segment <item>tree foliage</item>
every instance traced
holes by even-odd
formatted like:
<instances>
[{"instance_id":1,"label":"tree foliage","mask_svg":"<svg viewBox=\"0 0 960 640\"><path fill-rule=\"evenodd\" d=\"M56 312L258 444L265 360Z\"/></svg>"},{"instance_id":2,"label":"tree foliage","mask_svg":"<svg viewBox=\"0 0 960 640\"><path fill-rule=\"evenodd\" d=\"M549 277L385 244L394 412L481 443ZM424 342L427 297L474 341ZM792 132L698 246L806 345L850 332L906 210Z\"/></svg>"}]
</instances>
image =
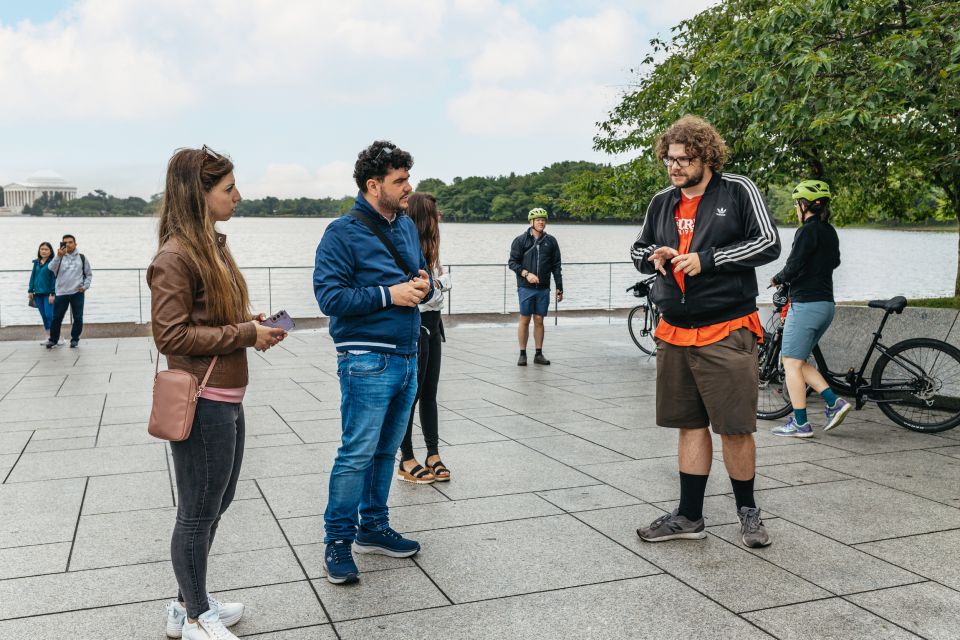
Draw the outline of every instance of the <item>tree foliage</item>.
<instances>
[{"instance_id":1,"label":"tree foliage","mask_svg":"<svg viewBox=\"0 0 960 640\"><path fill-rule=\"evenodd\" d=\"M728 0L675 27L671 38L653 40L654 51L638 74L638 83L600 125L596 147L609 152L648 150L656 134L684 113L695 113L712 122L725 137L732 151L731 169L747 174L762 186L792 183L803 177L822 177L834 184L840 221L911 220L948 215L960 219L960 2L941 0Z\"/></svg>"}]
</instances>

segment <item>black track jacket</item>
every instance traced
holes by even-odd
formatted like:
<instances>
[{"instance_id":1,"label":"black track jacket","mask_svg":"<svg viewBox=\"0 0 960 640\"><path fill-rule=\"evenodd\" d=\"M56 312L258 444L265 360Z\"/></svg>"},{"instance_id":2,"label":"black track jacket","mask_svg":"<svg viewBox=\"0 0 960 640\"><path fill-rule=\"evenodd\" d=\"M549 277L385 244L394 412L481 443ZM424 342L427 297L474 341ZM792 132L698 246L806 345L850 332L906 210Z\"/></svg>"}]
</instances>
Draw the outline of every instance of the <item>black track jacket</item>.
<instances>
[{"instance_id":1,"label":"black track jacket","mask_svg":"<svg viewBox=\"0 0 960 640\"><path fill-rule=\"evenodd\" d=\"M666 277L659 273L647 259L656 248L663 246L678 248L679 240L674 216L681 197L680 188L670 187L657 193L650 202L639 234L631 249L631 256L637 269L643 273L658 273L649 297L671 325L686 328L701 327L742 317L755 311L758 288L755 269L776 259L781 251L779 235L757 186L743 175L714 173L698 205L690 251L698 253L702 273L685 278L685 294L680 290L669 264L665 265Z\"/></svg>"}]
</instances>

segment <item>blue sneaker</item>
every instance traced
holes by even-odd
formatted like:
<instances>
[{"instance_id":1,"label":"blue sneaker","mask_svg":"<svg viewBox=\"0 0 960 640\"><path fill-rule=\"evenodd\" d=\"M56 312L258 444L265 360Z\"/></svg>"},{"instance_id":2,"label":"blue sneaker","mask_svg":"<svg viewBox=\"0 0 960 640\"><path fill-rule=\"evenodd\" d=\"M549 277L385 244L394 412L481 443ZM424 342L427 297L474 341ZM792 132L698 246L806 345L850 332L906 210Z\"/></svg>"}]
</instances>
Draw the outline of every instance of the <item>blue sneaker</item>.
<instances>
[{"instance_id":1,"label":"blue sneaker","mask_svg":"<svg viewBox=\"0 0 960 640\"><path fill-rule=\"evenodd\" d=\"M324 559L328 582L335 584L340 584L357 582L359 571L353 559L351 548L351 542L347 540L336 540L327 544Z\"/></svg>"},{"instance_id":2,"label":"blue sneaker","mask_svg":"<svg viewBox=\"0 0 960 640\"><path fill-rule=\"evenodd\" d=\"M838 398L834 405L825 409L826 423L823 431L828 431L838 426L853 407L848 402L841 398Z\"/></svg>"},{"instance_id":3,"label":"blue sneaker","mask_svg":"<svg viewBox=\"0 0 960 640\"><path fill-rule=\"evenodd\" d=\"M418 542L404 538L392 528L388 527L380 531L369 531L361 528L355 541L357 553L371 553L385 555L398 558L406 558L414 555L421 549Z\"/></svg>"},{"instance_id":4,"label":"blue sneaker","mask_svg":"<svg viewBox=\"0 0 960 640\"><path fill-rule=\"evenodd\" d=\"M789 420L784 424L771 430L772 435L806 438L813 436L813 430L809 422L801 425L796 422L795 416L791 416Z\"/></svg>"}]
</instances>

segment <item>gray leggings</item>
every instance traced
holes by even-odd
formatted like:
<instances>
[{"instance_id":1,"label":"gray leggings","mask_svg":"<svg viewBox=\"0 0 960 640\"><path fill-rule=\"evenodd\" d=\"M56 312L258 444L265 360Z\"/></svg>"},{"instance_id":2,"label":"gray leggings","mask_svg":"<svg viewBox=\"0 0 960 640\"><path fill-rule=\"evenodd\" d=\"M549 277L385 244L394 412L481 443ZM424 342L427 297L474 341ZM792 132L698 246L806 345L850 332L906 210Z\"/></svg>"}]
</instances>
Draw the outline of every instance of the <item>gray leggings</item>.
<instances>
[{"instance_id":1,"label":"gray leggings","mask_svg":"<svg viewBox=\"0 0 960 640\"><path fill-rule=\"evenodd\" d=\"M206 581L208 555L215 536L220 518L229 506L234 497L244 451L244 416L242 404L220 402L199 398L191 433L187 440L170 443L177 483L178 501L177 517L171 541L171 558L179 589L179 599L186 604L188 617L195 619L209 609Z\"/></svg>"}]
</instances>

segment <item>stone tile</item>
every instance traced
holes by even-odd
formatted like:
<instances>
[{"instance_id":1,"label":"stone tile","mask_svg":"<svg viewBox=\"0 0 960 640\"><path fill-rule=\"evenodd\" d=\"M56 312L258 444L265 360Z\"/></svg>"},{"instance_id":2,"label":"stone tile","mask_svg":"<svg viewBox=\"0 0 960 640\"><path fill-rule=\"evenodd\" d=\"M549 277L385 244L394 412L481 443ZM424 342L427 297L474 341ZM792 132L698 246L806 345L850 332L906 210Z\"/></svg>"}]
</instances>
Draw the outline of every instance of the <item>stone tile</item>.
<instances>
[{"instance_id":1,"label":"stone tile","mask_svg":"<svg viewBox=\"0 0 960 640\"><path fill-rule=\"evenodd\" d=\"M850 452L801 439L799 444L795 446L757 446L757 466L762 467L800 462L818 461L833 458L842 458L850 455Z\"/></svg>"},{"instance_id":2,"label":"stone tile","mask_svg":"<svg viewBox=\"0 0 960 640\"><path fill-rule=\"evenodd\" d=\"M323 520L322 515L315 515L313 516L306 516L280 519L279 523L286 537L290 544L300 546L321 543L324 537Z\"/></svg>"},{"instance_id":3,"label":"stone tile","mask_svg":"<svg viewBox=\"0 0 960 640\"><path fill-rule=\"evenodd\" d=\"M49 433L51 438L73 437L64 434L69 433L71 429L82 427L92 427L95 434L99 421L99 413L94 417L82 417L60 418L55 420L45 419L24 419L25 415L18 416L18 420L6 422L0 422L0 433L6 434L11 432L36 430L35 437Z\"/></svg>"},{"instance_id":4,"label":"stone tile","mask_svg":"<svg viewBox=\"0 0 960 640\"><path fill-rule=\"evenodd\" d=\"M89 515L160 508L174 506L169 475L167 470L150 472L122 474L108 476L90 477L82 511L83 515Z\"/></svg>"},{"instance_id":5,"label":"stone tile","mask_svg":"<svg viewBox=\"0 0 960 640\"><path fill-rule=\"evenodd\" d=\"M103 407L104 397L101 393L97 395L79 396L67 398L52 397L44 399L44 415L49 417L44 418L42 422L51 422L49 416L69 416L70 419L93 418L99 419ZM0 401L0 423L14 423L23 421L23 416L30 416L36 413L36 401L28 398L8 398Z\"/></svg>"},{"instance_id":6,"label":"stone tile","mask_svg":"<svg viewBox=\"0 0 960 640\"><path fill-rule=\"evenodd\" d=\"M951 640L955 638L960 627L960 593L938 584L928 583L912 585L876 591L850 596L849 600L883 618L895 623L919 636L935 640Z\"/></svg>"},{"instance_id":7,"label":"stone tile","mask_svg":"<svg viewBox=\"0 0 960 640\"><path fill-rule=\"evenodd\" d=\"M66 375L55 375L29 376L21 379L6 395L7 399L19 398L40 399L51 398L55 396L58 390L66 379Z\"/></svg>"},{"instance_id":8,"label":"stone tile","mask_svg":"<svg viewBox=\"0 0 960 640\"><path fill-rule=\"evenodd\" d=\"M452 499L458 500L469 498L537 491L595 484L595 480L565 465L554 461L515 442L492 442L488 443L461 445L446 448L443 453L444 461L457 477L451 482L431 485ZM492 463L499 469L509 469L510 473L491 473Z\"/></svg>"},{"instance_id":9,"label":"stone tile","mask_svg":"<svg viewBox=\"0 0 960 640\"><path fill-rule=\"evenodd\" d=\"M875 615L839 598L810 602L744 614L744 617L781 640L804 640L815 637L819 640L847 640L854 638L893 640L914 639L918 637Z\"/></svg>"},{"instance_id":10,"label":"stone tile","mask_svg":"<svg viewBox=\"0 0 960 640\"><path fill-rule=\"evenodd\" d=\"M244 638L268 640L339 640L331 625L320 625L282 631L273 631L268 633L262 634L245 635Z\"/></svg>"},{"instance_id":11,"label":"stone tile","mask_svg":"<svg viewBox=\"0 0 960 640\"><path fill-rule=\"evenodd\" d=\"M17 617L38 616L64 611L93 608L156 599L170 599L176 595L176 583L170 561L70 572L0 581L0 620ZM223 595L231 589L299 580L304 577L289 547L210 556L208 583L213 593ZM155 625L159 610L162 621L162 606L154 609L154 621L151 626Z\"/></svg>"},{"instance_id":12,"label":"stone tile","mask_svg":"<svg viewBox=\"0 0 960 640\"><path fill-rule=\"evenodd\" d=\"M775 513L793 522L801 523L807 528L844 543L853 544L886 538L912 535L960 527L960 510L862 480L851 480L763 491L759 499Z\"/></svg>"},{"instance_id":13,"label":"stone tile","mask_svg":"<svg viewBox=\"0 0 960 640\"><path fill-rule=\"evenodd\" d=\"M39 429L35 431L31 441L37 441L53 439L64 439L73 438L92 437L96 438L99 428L95 423L88 426L80 426L51 429Z\"/></svg>"},{"instance_id":14,"label":"stone tile","mask_svg":"<svg viewBox=\"0 0 960 640\"><path fill-rule=\"evenodd\" d=\"M308 578L313 579L326 578L326 572L323 558L326 546L322 541L309 544L295 546L294 551L302 564ZM360 554L354 553L354 559L361 573L381 571L416 566L411 558L395 558L387 556L374 554Z\"/></svg>"},{"instance_id":15,"label":"stone tile","mask_svg":"<svg viewBox=\"0 0 960 640\"><path fill-rule=\"evenodd\" d=\"M554 640L558 638L601 640L620 640L642 630L643 636L665 640L684 640L701 637L704 629L711 629L712 638L752 640L771 637L669 576L655 576L511 597L344 623L337 625L342 640L369 640L420 637L424 629L443 629L443 637L449 640L501 640L505 638L523 638L527 640Z\"/></svg>"},{"instance_id":16,"label":"stone tile","mask_svg":"<svg viewBox=\"0 0 960 640\"><path fill-rule=\"evenodd\" d=\"M629 460L629 458L608 448L593 443L580 437L565 434L564 435L524 439L519 442L562 463L573 466L610 462L616 462Z\"/></svg>"},{"instance_id":17,"label":"stone tile","mask_svg":"<svg viewBox=\"0 0 960 640\"><path fill-rule=\"evenodd\" d=\"M879 484L954 506L960 507L960 460L951 460L933 452L916 450L895 453L820 461L821 465L846 474L870 480Z\"/></svg>"},{"instance_id":18,"label":"stone tile","mask_svg":"<svg viewBox=\"0 0 960 640\"><path fill-rule=\"evenodd\" d=\"M476 418L476 421L494 431L512 439L531 438L563 434L559 431L546 424L537 421L523 415L509 415L503 416Z\"/></svg>"},{"instance_id":19,"label":"stone tile","mask_svg":"<svg viewBox=\"0 0 960 640\"><path fill-rule=\"evenodd\" d=\"M78 526L70 568L76 570L160 561L170 557L170 538L175 522L176 509L168 508L140 511L82 516ZM221 519L212 553L219 554L282 547L286 545L283 535L264 503L258 500L244 500L233 503Z\"/></svg>"},{"instance_id":20,"label":"stone tile","mask_svg":"<svg viewBox=\"0 0 960 640\"><path fill-rule=\"evenodd\" d=\"M295 582L265 586L256 586L228 591L220 591L215 594L225 601L245 602L244 618L230 630L239 636L266 633L271 638L276 637L272 632L291 628L318 625L329 622L321 605L307 581L303 580ZM324 631L324 635L319 637L333 636L329 627L321 627Z\"/></svg>"},{"instance_id":21,"label":"stone tile","mask_svg":"<svg viewBox=\"0 0 960 640\"><path fill-rule=\"evenodd\" d=\"M70 542L57 543L0 549L0 581L12 578L62 572L66 570L67 562L71 546Z\"/></svg>"},{"instance_id":22,"label":"stone tile","mask_svg":"<svg viewBox=\"0 0 960 640\"><path fill-rule=\"evenodd\" d=\"M422 571L416 566L368 573L361 575L360 583L346 586L330 584L326 579L314 580L313 583L327 611L334 622L345 620L383 615L446 605L451 604Z\"/></svg>"},{"instance_id":23,"label":"stone tile","mask_svg":"<svg viewBox=\"0 0 960 640\"><path fill-rule=\"evenodd\" d=\"M557 506L565 511L572 512L629 505L636 504L640 502L637 498L606 485L597 485L538 492L537 495Z\"/></svg>"},{"instance_id":24,"label":"stone tile","mask_svg":"<svg viewBox=\"0 0 960 640\"><path fill-rule=\"evenodd\" d=\"M807 462L799 462L788 464L780 464L763 467L762 471L765 476L789 485L801 485L852 479L851 476Z\"/></svg>"},{"instance_id":25,"label":"stone tile","mask_svg":"<svg viewBox=\"0 0 960 640\"><path fill-rule=\"evenodd\" d=\"M25 453L9 478L8 483L88 476L106 475L166 469L163 445L159 442L154 444L118 447L110 447L64 451Z\"/></svg>"},{"instance_id":26,"label":"stone tile","mask_svg":"<svg viewBox=\"0 0 960 640\"><path fill-rule=\"evenodd\" d=\"M257 480L259 485L277 518L290 518L323 514L327 504L329 481L329 473L267 478ZM395 481L388 502L389 507L432 502L447 502L446 498L431 486L416 486Z\"/></svg>"},{"instance_id":27,"label":"stone tile","mask_svg":"<svg viewBox=\"0 0 960 640\"><path fill-rule=\"evenodd\" d=\"M582 466L582 471L599 480L648 502L653 502L679 499L680 484L676 456L671 457L654 458L617 463L611 463ZM718 495L732 491L729 478L723 470L722 464L717 463L710 476L706 491L707 495ZM783 483L764 477L759 471L756 475L755 488L758 489L783 486Z\"/></svg>"},{"instance_id":28,"label":"stone tile","mask_svg":"<svg viewBox=\"0 0 960 640\"><path fill-rule=\"evenodd\" d=\"M290 433L290 428L284 420L270 406L253 406L249 408L244 407L245 429L247 437L265 435Z\"/></svg>"},{"instance_id":29,"label":"stone tile","mask_svg":"<svg viewBox=\"0 0 960 640\"><path fill-rule=\"evenodd\" d=\"M942 532L891 539L857 545L857 549L940 583L960 592L960 555L953 552L960 544L960 529Z\"/></svg>"},{"instance_id":30,"label":"stone tile","mask_svg":"<svg viewBox=\"0 0 960 640\"><path fill-rule=\"evenodd\" d=\"M417 535L423 551L417 556L417 563L453 601L458 603L653 574L657 569L569 516L561 515L517 521L471 526L439 531L425 531Z\"/></svg>"},{"instance_id":31,"label":"stone tile","mask_svg":"<svg viewBox=\"0 0 960 640\"><path fill-rule=\"evenodd\" d=\"M658 567L726 607L737 612L780 606L828 596L828 592L750 553L741 546L731 544L713 535L699 541L681 540L657 543L644 543L636 535L636 528L651 522L664 513L649 504L578 513L577 518L638 554Z\"/></svg>"},{"instance_id":32,"label":"stone tile","mask_svg":"<svg viewBox=\"0 0 960 640\"><path fill-rule=\"evenodd\" d=\"M882 423L852 421L848 426L846 419L842 426L830 432L829 446L859 454L873 454L939 447L953 444L950 439L934 434L917 433L897 426L892 426L885 417Z\"/></svg>"},{"instance_id":33,"label":"stone tile","mask_svg":"<svg viewBox=\"0 0 960 640\"><path fill-rule=\"evenodd\" d=\"M72 540L83 496L86 479L75 479L0 485L0 504L3 508L3 516L0 520L0 548L68 541Z\"/></svg>"},{"instance_id":34,"label":"stone tile","mask_svg":"<svg viewBox=\"0 0 960 640\"><path fill-rule=\"evenodd\" d=\"M944 455L956 458L960 458L960 446L952 446L948 447L944 447L930 450L932 451Z\"/></svg>"},{"instance_id":35,"label":"stone tile","mask_svg":"<svg viewBox=\"0 0 960 640\"><path fill-rule=\"evenodd\" d=\"M752 553L792 573L837 595L841 595L919 582L923 578L850 547L781 519L765 520L765 526L774 542L769 548L747 550ZM736 545L740 539L740 524L734 524L711 528L709 532Z\"/></svg>"},{"instance_id":36,"label":"stone tile","mask_svg":"<svg viewBox=\"0 0 960 640\"><path fill-rule=\"evenodd\" d=\"M245 452L241 474L241 479L257 479L304 474L329 473L332 469L334 460L339 443L322 443L324 444L296 445L260 448Z\"/></svg>"},{"instance_id":37,"label":"stone tile","mask_svg":"<svg viewBox=\"0 0 960 640\"><path fill-rule=\"evenodd\" d=\"M96 441L97 447L123 446L141 444L157 444L159 440L150 435L147 431L147 421L127 424L105 425L101 426Z\"/></svg>"},{"instance_id":38,"label":"stone tile","mask_svg":"<svg viewBox=\"0 0 960 640\"><path fill-rule=\"evenodd\" d=\"M332 419L300 421L289 421L289 428L295 432L303 441L309 443L332 442L340 443L342 432L341 419L338 417Z\"/></svg>"},{"instance_id":39,"label":"stone tile","mask_svg":"<svg viewBox=\"0 0 960 640\"><path fill-rule=\"evenodd\" d=\"M419 532L535 517L560 514L559 509L533 494L516 494L511 495L396 507L390 510L391 526L402 532Z\"/></svg>"},{"instance_id":40,"label":"stone tile","mask_svg":"<svg viewBox=\"0 0 960 640\"><path fill-rule=\"evenodd\" d=\"M139 423L145 426L149 420L152 405L148 403L131 406L119 406L105 407L101 421L102 425Z\"/></svg>"},{"instance_id":41,"label":"stone tile","mask_svg":"<svg viewBox=\"0 0 960 640\"><path fill-rule=\"evenodd\" d=\"M632 408L616 407L584 408L580 412L590 417L627 429L657 427L652 404L647 411L638 411Z\"/></svg>"},{"instance_id":42,"label":"stone tile","mask_svg":"<svg viewBox=\"0 0 960 640\"><path fill-rule=\"evenodd\" d=\"M79 449L87 449L95 446L96 440L96 436L85 436L87 437L56 439L41 439L31 440L30 444L26 447L25 453L35 453L49 451L67 451Z\"/></svg>"},{"instance_id":43,"label":"stone tile","mask_svg":"<svg viewBox=\"0 0 960 640\"><path fill-rule=\"evenodd\" d=\"M440 421L438 425L438 432L441 439L449 445L456 445L507 440L508 437L469 419Z\"/></svg>"},{"instance_id":44,"label":"stone tile","mask_svg":"<svg viewBox=\"0 0 960 640\"><path fill-rule=\"evenodd\" d=\"M633 429L625 431L606 431L582 436L586 439L635 459L655 458L659 457L676 456L678 448L678 435L674 430L662 428L653 428L649 429Z\"/></svg>"},{"instance_id":45,"label":"stone tile","mask_svg":"<svg viewBox=\"0 0 960 640\"><path fill-rule=\"evenodd\" d=\"M24 449L31 437L34 431L28 430L15 432L7 433L0 439L0 455L11 455L9 454L19 455Z\"/></svg>"}]
</instances>

